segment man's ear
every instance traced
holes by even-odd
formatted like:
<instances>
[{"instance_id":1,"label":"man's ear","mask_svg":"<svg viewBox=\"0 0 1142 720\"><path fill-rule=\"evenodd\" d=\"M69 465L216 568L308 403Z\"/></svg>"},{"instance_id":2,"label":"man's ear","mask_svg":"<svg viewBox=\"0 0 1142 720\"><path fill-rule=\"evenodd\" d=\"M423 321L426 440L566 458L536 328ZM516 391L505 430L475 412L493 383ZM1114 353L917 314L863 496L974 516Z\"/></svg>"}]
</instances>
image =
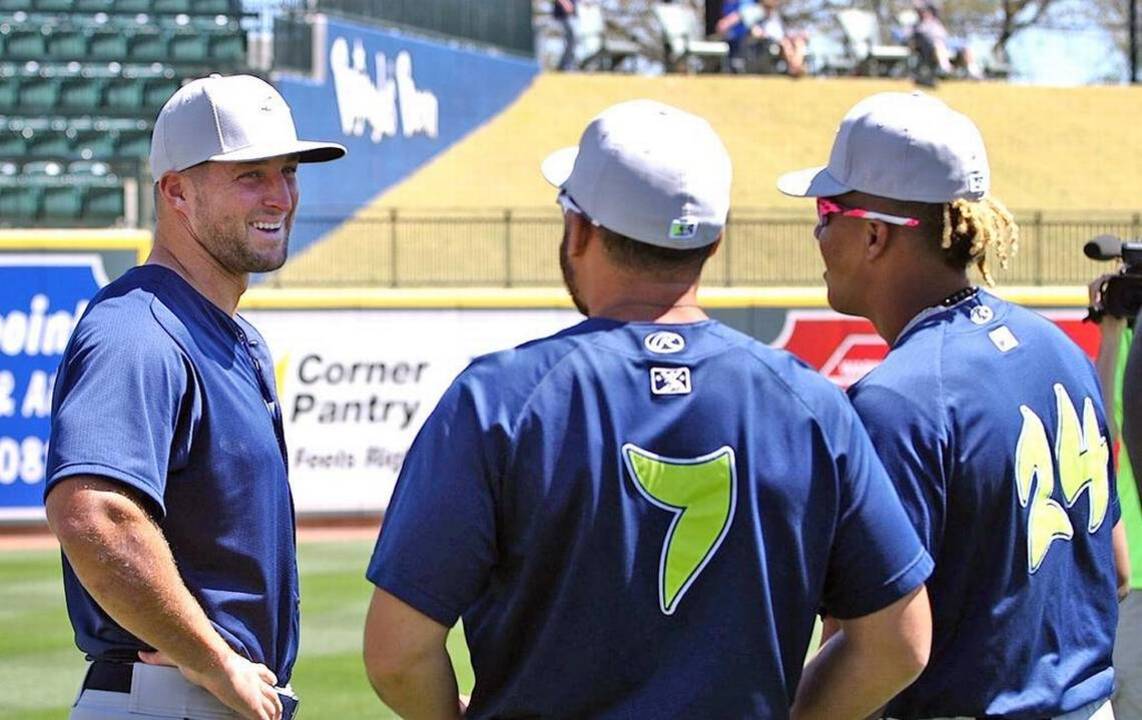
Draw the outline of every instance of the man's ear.
<instances>
[{"instance_id":1,"label":"man's ear","mask_svg":"<svg viewBox=\"0 0 1142 720\"><path fill-rule=\"evenodd\" d=\"M593 240L597 241L596 236L600 229L579 213L571 211L566 214L567 222L567 251L569 256L578 257L585 253L589 245Z\"/></svg>"},{"instance_id":2,"label":"man's ear","mask_svg":"<svg viewBox=\"0 0 1142 720\"><path fill-rule=\"evenodd\" d=\"M190 179L185 174L171 171L163 175L158 182L158 194L168 205L184 214L188 213L188 195L192 192Z\"/></svg>"},{"instance_id":3,"label":"man's ear","mask_svg":"<svg viewBox=\"0 0 1142 720\"><path fill-rule=\"evenodd\" d=\"M866 246L865 250L867 259L874 260L881 258L886 254L893 239L889 224L879 220L867 220L866 225L866 232L865 236Z\"/></svg>"}]
</instances>

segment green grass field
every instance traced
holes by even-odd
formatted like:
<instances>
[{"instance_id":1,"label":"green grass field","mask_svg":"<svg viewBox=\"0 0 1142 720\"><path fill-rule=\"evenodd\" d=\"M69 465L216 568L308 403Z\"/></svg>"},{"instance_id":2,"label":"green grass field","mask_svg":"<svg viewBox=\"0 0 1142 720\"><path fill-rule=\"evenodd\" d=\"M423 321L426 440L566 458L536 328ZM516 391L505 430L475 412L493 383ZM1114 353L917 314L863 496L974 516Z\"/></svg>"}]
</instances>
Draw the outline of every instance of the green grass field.
<instances>
[{"instance_id":1,"label":"green grass field","mask_svg":"<svg viewBox=\"0 0 1142 720\"><path fill-rule=\"evenodd\" d=\"M363 619L372 588L363 575L372 547L371 541L301 543L298 562L302 579L302 648L292 682L310 716L351 718L368 717L392 718L397 716L381 706L365 679L360 650ZM74 644L64 605L58 551L16 551L0 553L0 679L0 720L56 720L66 717L84 668L83 658ZM462 634L457 629L449 635L449 650L456 662L461 691L469 694L474 683Z\"/></svg>"}]
</instances>

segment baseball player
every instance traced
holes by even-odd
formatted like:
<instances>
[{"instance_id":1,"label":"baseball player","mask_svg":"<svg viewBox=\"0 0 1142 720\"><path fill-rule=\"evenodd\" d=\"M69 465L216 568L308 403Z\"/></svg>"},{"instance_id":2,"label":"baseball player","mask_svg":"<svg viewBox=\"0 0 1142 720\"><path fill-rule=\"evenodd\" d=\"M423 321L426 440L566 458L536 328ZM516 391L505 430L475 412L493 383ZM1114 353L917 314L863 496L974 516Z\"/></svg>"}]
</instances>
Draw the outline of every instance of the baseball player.
<instances>
[{"instance_id":1,"label":"baseball player","mask_svg":"<svg viewBox=\"0 0 1142 720\"><path fill-rule=\"evenodd\" d=\"M932 600L934 628L931 662L917 681L887 705L885 716L905 720L921 718L1112 718L1108 699L1115 685L1111 658L1117 612L1112 535L1122 534L1106 424L1096 373L1084 353L1049 320L973 286L966 269L971 265L989 282L995 263L1003 264L1016 248L1017 228L1009 212L989 194L990 174L983 138L971 120L924 94L883 93L861 100L842 120L827 166L786 174L777 184L784 193L817 198L819 248L825 261L829 304L838 311L868 318L892 349L884 362L850 389L850 395L936 567L928 585Z\"/></svg>"},{"instance_id":2,"label":"baseball player","mask_svg":"<svg viewBox=\"0 0 1142 720\"><path fill-rule=\"evenodd\" d=\"M150 158L158 216L150 258L99 292L80 321L64 355L55 386L46 498L47 517L64 550L64 586L78 647L92 660L70 717L74 720L110 720L115 718L290 719L296 701L287 688L298 645L298 590L292 502L271 358L259 333L235 311L251 273L275 270L284 262L298 197L296 175L298 163L331 160L345 154L340 145L299 141L286 103L270 85L251 76L212 77L185 84L164 105L155 123Z\"/></svg>"},{"instance_id":3,"label":"baseball player","mask_svg":"<svg viewBox=\"0 0 1142 720\"><path fill-rule=\"evenodd\" d=\"M797 361L708 318L696 302L700 271L722 236L729 203L731 164L723 144L705 120L660 103L633 100L607 109L589 124L577 147L556 152L543 165L565 214L560 259L567 288L587 320L553 336L478 359L456 379L418 435L403 468L367 574L376 587L366 624L365 667L380 697L403 717L456 717L463 709L444 644L447 632L462 615L476 679L466 717L621 718L863 718L916 676L926 657L930 614L922 584L931 566L844 394ZM822 605L841 620L842 632L802 671L815 611Z\"/></svg>"}]
</instances>

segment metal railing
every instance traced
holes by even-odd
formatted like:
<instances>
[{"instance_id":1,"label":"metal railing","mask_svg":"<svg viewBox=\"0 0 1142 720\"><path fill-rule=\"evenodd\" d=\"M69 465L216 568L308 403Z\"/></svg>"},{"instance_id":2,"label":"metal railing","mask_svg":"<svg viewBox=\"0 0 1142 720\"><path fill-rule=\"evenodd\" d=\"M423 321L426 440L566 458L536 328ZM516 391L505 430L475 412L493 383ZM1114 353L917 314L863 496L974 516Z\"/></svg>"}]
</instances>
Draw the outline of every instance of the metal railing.
<instances>
[{"instance_id":1,"label":"metal railing","mask_svg":"<svg viewBox=\"0 0 1142 720\"><path fill-rule=\"evenodd\" d=\"M265 278L272 287L347 287L554 286L562 283L557 254L563 226L558 212L527 210L461 213L392 210L347 220L338 217L298 216L294 229L321 235L326 239L291 259L283 269ZM823 265L813 238L813 221L800 215L791 217L738 214L731 217L721 249L707 264L703 283L713 286L816 286L822 282ZM1112 266L1089 261L1081 252L1084 242L1104 232L1127 238L1142 235L1142 217L1138 214L1104 218L1046 218L1043 213L1020 213L1021 239L1018 253L1006 271L996 272L998 282L1008 285L1083 285Z\"/></svg>"}]
</instances>

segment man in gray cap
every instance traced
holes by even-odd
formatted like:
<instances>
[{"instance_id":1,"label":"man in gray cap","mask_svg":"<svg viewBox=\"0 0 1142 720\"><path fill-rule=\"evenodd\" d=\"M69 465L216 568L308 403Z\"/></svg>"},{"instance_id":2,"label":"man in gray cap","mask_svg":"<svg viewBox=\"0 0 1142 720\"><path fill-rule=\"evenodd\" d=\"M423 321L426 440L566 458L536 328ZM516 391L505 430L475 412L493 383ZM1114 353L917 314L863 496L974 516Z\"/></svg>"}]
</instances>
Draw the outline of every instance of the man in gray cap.
<instances>
[{"instance_id":1,"label":"man in gray cap","mask_svg":"<svg viewBox=\"0 0 1142 720\"><path fill-rule=\"evenodd\" d=\"M969 118L924 94L882 93L861 101L842 119L827 166L786 174L777 183L784 193L817 198L818 222L815 233L825 263L829 305L840 312L867 317L891 349L885 361L850 389L850 395L936 567L928 583L933 609L932 657L923 675L888 705L884 716L904 720L927 718L1110 718L1114 673L1111 660L1117 612L1114 543L1124 541L1101 395L1094 369L1080 349L1046 318L975 287L967 274L970 265L990 284L994 263L1002 265L1014 250L1018 230L1010 213L990 193L990 172L982 135Z\"/></svg>"},{"instance_id":2,"label":"man in gray cap","mask_svg":"<svg viewBox=\"0 0 1142 720\"><path fill-rule=\"evenodd\" d=\"M214 76L186 84L164 105L155 124L150 159L155 186L157 221L150 258L98 292L76 328L58 371L54 395L46 497L47 518L63 549L65 590L77 644L91 662L71 716L76 720L119 718L290 718L297 700L287 688L298 645L298 592L292 500L272 360L259 333L235 311L252 273L275 270L284 263L298 197L297 164L330 160L345 154L341 145L298 141L289 108L274 88L253 76Z\"/></svg>"},{"instance_id":3,"label":"man in gray cap","mask_svg":"<svg viewBox=\"0 0 1142 720\"><path fill-rule=\"evenodd\" d=\"M696 302L701 269L722 238L730 197L731 163L722 142L703 119L653 101L630 101L607 109L589 124L578 146L554 153L542 166L565 214L560 260L567 288L586 321L550 337L477 359L453 383L419 434L406 459L367 574L376 587L366 623L365 667L379 696L402 716L448 718L463 711L444 643L448 631L462 615L477 681L466 717L621 718L863 718L916 676L928 653L929 611L923 583L931 567L859 422L840 391L801 363L709 318ZM844 631L802 670L816 610L822 606L841 619Z\"/></svg>"}]
</instances>

